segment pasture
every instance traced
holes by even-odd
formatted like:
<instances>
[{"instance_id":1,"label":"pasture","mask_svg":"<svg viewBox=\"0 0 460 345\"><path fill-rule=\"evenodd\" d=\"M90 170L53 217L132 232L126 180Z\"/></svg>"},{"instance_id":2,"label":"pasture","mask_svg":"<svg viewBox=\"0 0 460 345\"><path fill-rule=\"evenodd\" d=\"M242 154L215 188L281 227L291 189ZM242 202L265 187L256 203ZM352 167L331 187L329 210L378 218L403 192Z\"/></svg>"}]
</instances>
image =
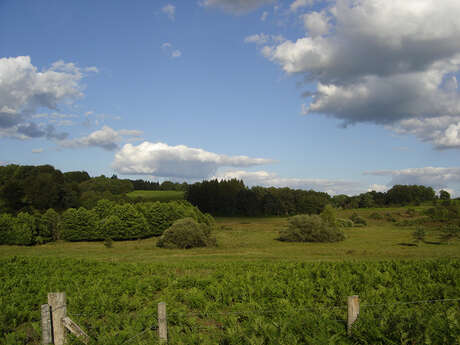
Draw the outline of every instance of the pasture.
<instances>
[{"instance_id":1,"label":"pasture","mask_svg":"<svg viewBox=\"0 0 460 345\"><path fill-rule=\"evenodd\" d=\"M369 223L365 227L345 228L346 240L336 243L289 243L277 241L278 231L286 225L287 217L253 218L217 218L215 230L218 247L181 250L169 250L156 247L156 238L140 240L114 242L113 248L106 248L102 242L56 242L29 247L21 246L0 246L0 344L40 344L40 304L45 303L47 292L66 291L68 298L68 314L90 335L90 345L156 344L156 305L161 300L168 304L169 344L414 344L423 343L444 344L459 344L460 338L460 240L453 240L446 244L436 244L439 232L435 227L427 233L426 242L411 247L413 226L396 226L397 221L418 217L408 216L406 208L342 210L337 217L346 218L356 211ZM346 334L346 296L360 295L363 307L352 336ZM387 218L376 220L369 215L376 212L384 214ZM71 338L69 344L79 344L78 340Z\"/></svg>"},{"instance_id":2,"label":"pasture","mask_svg":"<svg viewBox=\"0 0 460 345\"><path fill-rule=\"evenodd\" d=\"M407 219L405 208L387 208L383 209L339 210L338 217L345 218L356 212L368 221L368 226L357 228L344 228L346 240L335 243L289 243L277 241L278 231L286 225L287 217L243 218L217 218L215 232L218 246L210 248L199 248L184 250L173 250L156 248L156 238L140 240L114 242L113 248L105 248L102 242L54 242L30 247L18 246L0 246L0 257L9 257L14 255L29 256L91 259L115 262L187 262L191 261L208 262L255 261L328 261L361 260L416 259L451 257L460 258L460 241L454 240L447 244L432 244L420 243L416 246L402 245L413 242L412 236L415 226L402 227L384 219L376 220L369 218L370 214L377 212L384 214L388 213L398 220ZM427 233L427 242L436 242L439 232L435 227Z\"/></svg>"},{"instance_id":3,"label":"pasture","mask_svg":"<svg viewBox=\"0 0 460 345\"><path fill-rule=\"evenodd\" d=\"M184 191L166 191L144 190L137 190L127 193L126 196L131 199L138 199L144 201L159 201L164 202L178 200L184 200Z\"/></svg>"}]
</instances>

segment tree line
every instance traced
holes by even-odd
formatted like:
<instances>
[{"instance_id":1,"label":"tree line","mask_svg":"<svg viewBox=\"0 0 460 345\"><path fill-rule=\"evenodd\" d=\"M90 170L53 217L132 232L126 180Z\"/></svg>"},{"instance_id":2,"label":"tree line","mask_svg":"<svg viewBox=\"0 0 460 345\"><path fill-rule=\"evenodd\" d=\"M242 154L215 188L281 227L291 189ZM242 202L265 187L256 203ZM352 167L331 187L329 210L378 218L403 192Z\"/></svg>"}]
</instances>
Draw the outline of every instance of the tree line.
<instances>
[{"instance_id":1,"label":"tree line","mask_svg":"<svg viewBox=\"0 0 460 345\"><path fill-rule=\"evenodd\" d=\"M204 212L220 216L281 216L299 214L319 214L327 203L344 209L355 208L381 207L395 205L415 205L428 201L438 200L433 188L417 185L396 185L385 192L372 191L354 196L340 195L331 196L322 192L286 188L262 187L258 186L249 188L240 180L210 180L191 184L166 181L161 183L141 180L120 179L115 175L109 178L105 176L91 177L84 171L61 172L50 165L34 166L8 165L0 167L0 213L16 214L22 211L32 213L35 209L43 213L50 208L62 213L65 209L83 207L89 210L94 208L99 200L105 199L120 203L133 203L125 194L134 190L177 190L185 191L186 199ZM441 191L439 199L449 199L450 195L445 191Z\"/></svg>"},{"instance_id":2,"label":"tree line","mask_svg":"<svg viewBox=\"0 0 460 345\"><path fill-rule=\"evenodd\" d=\"M327 204L331 202L331 198L327 193L314 191L296 190L288 188L275 188L255 187L249 188L244 185L243 181L235 179L219 181L215 179L213 180L200 182L189 185L186 194L186 199L192 204L200 208L204 212L217 216L283 216L297 214L319 214Z\"/></svg>"},{"instance_id":3,"label":"tree line","mask_svg":"<svg viewBox=\"0 0 460 345\"><path fill-rule=\"evenodd\" d=\"M32 213L20 212L15 216L7 213L0 214L0 244L33 245L59 240L74 241L121 240L128 240L159 236L178 219L191 218L199 224L213 225L214 220L210 215L204 214L197 208L185 201L174 201L165 203L157 202L149 202L134 204L118 204L113 201L103 199L98 201L94 209L87 209L83 207L75 208L69 208L60 214L53 209L49 209L43 213L36 211Z\"/></svg>"},{"instance_id":4,"label":"tree line","mask_svg":"<svg viewBox=\"0 0 460 345\"><path fill-rule=\"evenodd\" d=\"M186 194L186 199L191 203L202 210L216 216L273 216L303 214L319 214L327 204L331 204L335 207L345 209L411 205L417 205L423 202L434 201L438 199L433 188L420 185L395 185L386 192L371 191L354 196L340 195L331 196L327 193L286 188L262 187L247 188L242 181L236 179L219 181L215 179L200 182L189 185ZM450 199L449 192L441 191L439 199Z\"/></svg>"},{"instance_id":5,"label":"tree line","mask_svg":"<svg viewBox=\"0 0 460 345\"><path fill-rule=\"evenodd\" d=\"M80 171L62 172L50 165L34 166L10 164L12 165L0 166L0 212L17 213L21 211L30 212L34 210L44 211L50 208L60 212L70 208L84 207L91 210L99 200L104 199L120 202L129 202L126 193L136 190L186 190L187 185L165 181L163 183L139 180L120 179L115 175L109 178L103 175L96 177L90 177L86 171Z\"/></svg>"}]
</instances>

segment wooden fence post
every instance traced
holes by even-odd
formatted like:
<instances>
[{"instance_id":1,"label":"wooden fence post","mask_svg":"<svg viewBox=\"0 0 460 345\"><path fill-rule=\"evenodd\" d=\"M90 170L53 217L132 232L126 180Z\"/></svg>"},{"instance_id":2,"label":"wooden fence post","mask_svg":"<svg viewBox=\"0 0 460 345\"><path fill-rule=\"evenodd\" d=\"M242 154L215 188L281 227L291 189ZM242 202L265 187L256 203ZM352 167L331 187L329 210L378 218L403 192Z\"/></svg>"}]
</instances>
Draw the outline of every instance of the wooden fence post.
<instances>
[{"instance_id":1,"label":"wooden fence post","mask_svg":"<svg viewBox=\"0 0 460 345\"><path fill-rule=\"evenodd\" d=\"M352 331L352 326L353 324L357 319L359 312L359 296L355 295L353 296L348 296L348 310L347 325L347 329L348 335L351 335Z\"/></svg>"},{"instance_id":2,"label":"wooden fence post","mask_svg":"<svg viewBox=\"0 0 460 345\"><path fill-rule=\"evenodd\" d=\"M42 305L41 306L41 318L42 340L42 344L45 345L51 344L53 343L52 338L52 332L51 317L50 308L49 304L44 304Z\"/></svg>"},{"instance_id":3,"label":"wooden fence post","mask_svg":"<svg viewBox=\"0 0 460 345\"><path fill-rule=\"evenodd\" d=\"M65 341L65 333L66 331L62 321L62 319L66 317L66 296L65 292L57 292L55 293L48 293L48 303L51 308L51 315L54 345L64 345Z\"/></svg>"},{"instance_id":4,"label":"wooden fence post","mask_svg":"<svg viewBox=\"0 0 460 345\"><path fill-rule=\"evenodd\" d=\"M166 303L161 301L158 305L158 317L159 337L160 343L164 343L163 344L167 343L167 328L166 307Z\"/></svg>"}]
</instances>

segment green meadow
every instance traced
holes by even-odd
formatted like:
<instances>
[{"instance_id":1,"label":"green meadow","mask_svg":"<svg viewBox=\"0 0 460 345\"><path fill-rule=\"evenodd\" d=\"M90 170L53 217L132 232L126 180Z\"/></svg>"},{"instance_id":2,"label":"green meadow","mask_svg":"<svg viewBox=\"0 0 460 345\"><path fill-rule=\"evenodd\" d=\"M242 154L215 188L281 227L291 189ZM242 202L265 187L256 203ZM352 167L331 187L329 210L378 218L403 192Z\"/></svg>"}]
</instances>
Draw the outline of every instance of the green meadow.
<instances>
[{"instance_id":1,"label":"green meadow","mask_svg":"<svg viewBox=\"0 0 460 345\"><path fill-rule=\"evenodd\" d=\"M132 199L139 199L143 201L160 201L164 202L178 200L184 200L184 191L166 191L144 190L137 190L127 193L126 196Z\"/></svg>"},{"instance_id":2,"label":"green meadow","mask_svg":"<svg viewBox=\"0 0 460 345\"><path fill-rule=\"evenodd\" d=\"M0 344L40 344L40 305L46 302L47 292L66 291L68 315L90 335L90 345L158 344L156 315L157 302L166 301L168 310L169 344L285 344L460 344L460 241L456 239L446 242L439 241L440 230L434 226L429 226L424 242L415 243L412 236L415 226L398 226L402 221L419 218L424 207L419 207L409 213L406 208L363 209L338 211L337 218L347 218L355 211L367 221L367 227L344 228L346 240L336 243L290 243L277 241L278 233L287 223L287 217L249 218L216 218L215 232L218 247L181 250L162 249L156 246L156 238L115 242L110 249L101 242L55 242L33 246L0 246ZM347 335L347 297L351 295L360 295L362 308L352 335ZM69 344L80 344L78 339L70 337ZM372 213L381 213L382 219L373 219Z\"/></svg>"},{"instance_id":3,"label":"green meadow","mask_svg":"<svg viewBox=\"0 0 460 345\"><path fill-rule=\"evenodd\" d=\"M454 240L447 243L438 244L439 229L432 228L427 232L426 243L420 242L415 246L408 246L413 243L412 235L415 226L397 226L395 222L385 220L374 220L370 218L371 213L390 214L397 221L411 218L406 215L406 208L384 208L382 209L364 209L339 211L336 217L345 218L356 212L368 221L368 226L355 228L344 228L346 240L335 243L290 243L277 241L278 233L287 223L287 217L246 218L216 218L215 234L217 238L217 247L180 250L162 249L156 247L157 238L129 241L114 242L113 248L106 248L102 242L54 242L29 247L23 246L0 246L0 257L8 257L13 255L51 257L66 257L107 261L146 262L179 262L198 261L202 262L255 261L323 261L409 259L421 259L447 257L460 258L460 241ZM419 212L424 207L418 207Z\"/></svg>"}]
</instances>

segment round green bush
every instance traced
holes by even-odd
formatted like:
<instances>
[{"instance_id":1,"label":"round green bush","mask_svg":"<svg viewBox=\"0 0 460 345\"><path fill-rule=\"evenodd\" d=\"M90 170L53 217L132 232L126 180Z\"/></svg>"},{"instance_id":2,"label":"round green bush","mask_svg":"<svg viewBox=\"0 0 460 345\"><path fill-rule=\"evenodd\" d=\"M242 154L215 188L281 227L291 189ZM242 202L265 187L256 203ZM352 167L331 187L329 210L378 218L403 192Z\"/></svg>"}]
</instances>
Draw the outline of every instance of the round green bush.
<instances>
[{"instance_id":1,"label":"round green bush","mask_svg":"<svg viewBox=\"0 0 460 345\"><path fill-rule=\"evenodd\" d=\"M211 235L211 227L204 223L199 223L190 217L180 219L174 222L171 227L164 231L163 235L158 239L157 246L159 247L171 249L186 249L200 247L212 246L216 244L215 240Z\"/></svg>"},{"instance_id":2,"label":"round green bush","mask_svg":"<svg viewBox=\"0 0 460 345\"><path fill-rule=\"evenodd\" d=\"M344 240L345 236L342 230L331 224L325 221L319 215L298 215L288 219L289 224L286 229L281 230L278 240L290 242L335 242Z\"/></svg>"},{"instance_id":3,"label":"round green bush","mask_svg":"<svg viewBox=\"0 0 460 345\"><path fill-rule=\"evenodd\" d=\"M367 221L356 213L355 211L354 213L349 217L351 221L352 220L355 226L358 224L360 224L364 226L367 225Z\"/></svg>"},{"instance_id":4,"label":"round green bush","mask_svg":"<svg viewBox=\"0 0 460 345\"><path fill-rule=\"evenodd\" d=\"M335 221L336 226L339 227L353 227L354 225L352 220L348 219L337 218Z\"/></svg>"},{"instance_id":5,"label":"round green bush","mask_svg":"<svg viewBox=\"0 0 460 345\"><path fill-rule=\"evenodd\" d=\"M382 220L384 218L380 213L374 212L373 213L369 215L370 220L371 219L378 220Z\"/></svg>"}]
</instances>

